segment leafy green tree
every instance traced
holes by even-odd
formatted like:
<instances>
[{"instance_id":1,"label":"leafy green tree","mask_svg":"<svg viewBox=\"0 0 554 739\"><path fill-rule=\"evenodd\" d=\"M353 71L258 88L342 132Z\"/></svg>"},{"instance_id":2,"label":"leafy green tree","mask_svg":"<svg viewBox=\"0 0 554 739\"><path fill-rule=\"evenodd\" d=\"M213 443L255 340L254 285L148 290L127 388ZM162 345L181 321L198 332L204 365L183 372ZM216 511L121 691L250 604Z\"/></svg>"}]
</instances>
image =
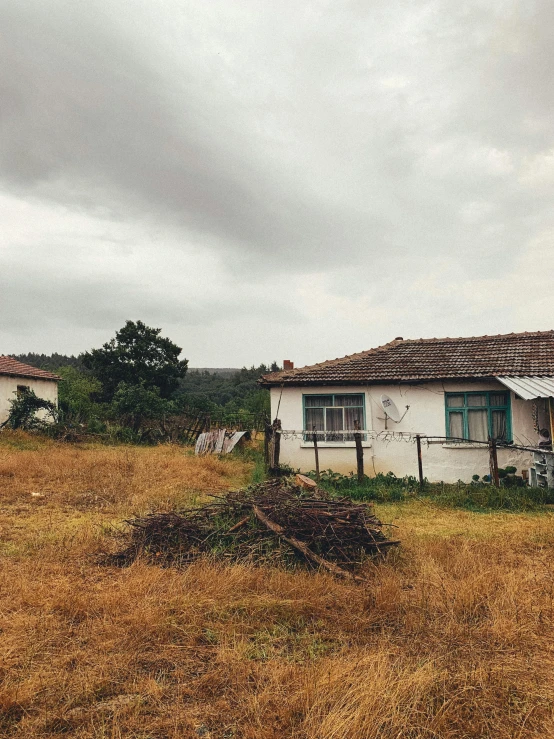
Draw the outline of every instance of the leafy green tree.
<instances>
[{"instance_id":1,"label":"leafy green tree","mask_svg":"<svg viewBox=\"0 0 554 739\"><path fill-rule=\"evenodd\" d=\"M27 354L11 355L17 360L35 367L56 373L59 367L66 366L72 366L80 370L84 369L80 357L71 356L55 353L49 355L34 353L25 353Z\"/></svg>"},{"instance_id":2,"label":"leafy green tree","mask_svg":"<svg viewBox=\"0 0 554 739\"><path fill-rule=\"evenodd\" d=\"M230 375L205 371L190 371L180 384L178 394L189 405L199 409L212 411L216 407L220 408L224 407L228 412L236 412L243 410L253 413L269 413L269 391L260 388L258 381L261 375L271 371L276 371L280 368L274 361L269 367L263 364L257 367L243 368Z\"/></svg>"},{"instance_id":3,"label":"leafy green tree","mask_svg":"<svg viewBox=\"0 0 554 739\"><path fill-rule=\"evenodd\" d=\"M101 406L93 400L93 396L102 393L102 386L99 380L92 376L82 372L74 366L65 366L55 369L56 373L63 378L58 389L58 400L60 409L66 418L79 422L86 422L93 416L99 414Z\"/></svg>"},{"instance_id":4,"label":"leafy green tree","mask_svg":"<svg viewBox=\"0 0 554 739\"><path fill-rule=\"evenodd\" d=\"M113 397L112 406L115 415L137 432L144 420L160 418L175 411L174 404L166 399L162 398L157 387L147 388L144 383L132 385L121 381Z\"/></svg>"},{"instance_id":5,"label":"leafy green tree","mask_svg":"<svg viewBox=\"0 0 554 739\"><path fill-rule=\"evenodd\" d=\"M161 336L161 329L148 327L142 322L127 321L122 329L116 332L115 337L98 349L94 349L81 355L83 363L102 384L101 400L111 402L121 382L131 386L140 386L158 393L161 398L169 398L179 385L179 381L186 375L188 360L179 360L182 349L169 339Z\"/></svg>"},{"instance_id":6,"label":"leafy green tree","mask_svg":"<svg viewBox=\"0 0 554 739\"><path fill-rule=\"evenodd\" d=\"M243 409L254 414L266 414L269 418L270 412L270 399L269 392L263 389L259 389L251 392L244 398L242 405Z\"/></svg>"}]
</instances>

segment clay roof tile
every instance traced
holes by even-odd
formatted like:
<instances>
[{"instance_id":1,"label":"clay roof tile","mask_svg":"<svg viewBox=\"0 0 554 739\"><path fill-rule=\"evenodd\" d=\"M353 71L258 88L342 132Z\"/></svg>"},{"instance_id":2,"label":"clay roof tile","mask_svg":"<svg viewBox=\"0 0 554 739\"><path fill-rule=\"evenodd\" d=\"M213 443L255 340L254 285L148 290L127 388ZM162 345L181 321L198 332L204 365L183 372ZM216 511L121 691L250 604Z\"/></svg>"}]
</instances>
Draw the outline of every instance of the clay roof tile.
<instances>
[{"instance_id":1,"label":"clay roof tile","mask_svg":"<svg viewBox=\"0 0 554 739\"><path fill-rule=\"evenodd\" d=\"M0 355L0 375L10 375L20 377L58 381L62 379L62 378L55 374L23 363L8 356L4 356Z\"/></svg>"},{"instance_id":2,"label":"clay roof tile","mask_svg":"<svg viewBox=\"0 0 554 739\"><path fill-rule=\"evenodd\" d=\"M417 339L395 340L376 348L309 366L264 375L259 382L264 386L280 385L335 384L351 384L408 381L422 381L460 377L476 378L509 375L554 375L554 330L539 332L528 332L476 337Z\"/></svg>"}]
</instances>

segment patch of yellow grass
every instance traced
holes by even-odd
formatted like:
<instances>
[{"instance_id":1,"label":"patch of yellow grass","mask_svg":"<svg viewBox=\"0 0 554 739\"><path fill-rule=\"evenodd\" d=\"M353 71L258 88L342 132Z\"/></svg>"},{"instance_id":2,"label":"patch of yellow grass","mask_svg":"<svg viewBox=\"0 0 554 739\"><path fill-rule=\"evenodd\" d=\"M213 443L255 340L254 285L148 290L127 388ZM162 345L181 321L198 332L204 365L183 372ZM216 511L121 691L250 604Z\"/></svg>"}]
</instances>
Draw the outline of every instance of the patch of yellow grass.
<instances>
[{"instance_id":1,"label":"patch of yellow grass","mask_svg":"<svg viewBox=\"0 0 554 739\"><path fill-rule=\"evenodd\" d=\"M96 554L113 546L109 526L127 517L155 509L171 508L247 482L249 466L237 459L196 459L181 448L76 447L1 434L0 443L0 736L101 738L174 739L181 737L265 739L392 739L418 737L524 739L554 735L553 627L554 613L553 519L550 514L479 514L439 508L427 503L378 506L377 515L398 525L403 547L383 564L367 566L367 584L359 586L336 581L327 575L200 561L185 570L163 570L140 561L126 570L99 566Z\"/></svg>"}]
</instances>

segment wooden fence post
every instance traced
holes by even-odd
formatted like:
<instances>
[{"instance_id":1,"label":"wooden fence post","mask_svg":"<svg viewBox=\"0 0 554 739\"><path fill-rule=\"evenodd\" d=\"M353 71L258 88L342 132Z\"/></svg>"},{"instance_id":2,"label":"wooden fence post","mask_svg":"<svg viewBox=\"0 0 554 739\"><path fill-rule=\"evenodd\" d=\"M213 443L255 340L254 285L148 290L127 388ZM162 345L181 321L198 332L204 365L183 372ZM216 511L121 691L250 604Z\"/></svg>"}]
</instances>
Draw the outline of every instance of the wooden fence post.
<instances>
[{"instance_id":1,"label":"wooden fence post","mask_svg":"<svg viewBox=\"0 0 554 739\"><path fill-rule=\"evenodd\" d=\"M266 473L269 469L270 465L270 447L273 430L272 425L266 419L264 429L264 466Z\"/></svg>"},{"instance_id":2,"label":"wooden fence post","mask_svg":"<svg viewBox=\"0 0 554 739\"><path fill-rule=\"evenodd\" d=\"M364 478L364 473L363 450L362 444L361 433L359 433L359 421L355 420L354 424L356 430L354 434L354 438L356 449L357 471L357 476L358 484L363 484Z\"/></svg>"},{"instance_id":3,"label":"wooden fence post","mask_svg":"<svg viewBox=\"0 0 554 739\"><path fill-rule=\"evenodd\" d=\"M496 440L489 437L489 454L490 472L491 482L498 488L500 484L498 466Z\"/></svg>"},{"instance_id":4,"label":"wooden fence post","mask_svg":"<svg viewBox=\"0 0 554 739\"><path fill-rule=\"evenodd\" d=\"M272 435L270 447L270 460L269 473L275 475L279 475L280 471L279 466L281 434L281 422L277 417L271 425Z\"/></svg>"},{"instance_id":5,"label":"wooden fence post","mask_svg":"<svg viewBox=\"0 0 554 739\"><path fill-rule=\"evenodd\" d=\"M317 434L315 425L313 428L313 440L315 456L315 464L316 480L319 484L320 478L319 460L318 445Z\"/></svg>"},{"instance_id":6,"label":"wooden fence post","mask_svg":"<svg viewBox=\"0 0 554 739\"><path fill-rule=\"evenodd\" d=\"M419 484L420 488L423 488L424 482L422 460L421 438L419 434L416 434L416 441L418 462L418 466Z\"/></svg>"}]
</instances>

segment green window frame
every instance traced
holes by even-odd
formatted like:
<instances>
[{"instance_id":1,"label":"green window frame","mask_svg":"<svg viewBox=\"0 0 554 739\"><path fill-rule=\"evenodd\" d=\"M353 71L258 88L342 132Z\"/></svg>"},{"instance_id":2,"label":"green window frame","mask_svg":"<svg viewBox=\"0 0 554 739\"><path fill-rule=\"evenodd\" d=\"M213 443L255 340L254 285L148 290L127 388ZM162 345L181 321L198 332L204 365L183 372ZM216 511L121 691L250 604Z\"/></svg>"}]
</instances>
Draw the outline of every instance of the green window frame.
<instances>
[{"instance_id":1,"label":"green window frame","mask_svg":"<svg viewBox=\"0 0 554 739\"><path fill-rule=\"evenodd\" d=\"M346 442L355 440L353 434L338 433L355 429L355 421L358 421L360 429L365 429L365 393L344 393L322 394L306 394L302 395L303 409L304 441L309 442L313 441L313 429L315 425L318 440L328 442ZM367 439L364 434L361 439Z\"/></svg>"},{"instance_id":2,"label":"green window frame","mask_svg":"<svg viewBox=\"0 0 554 739\"><path fill-rule=\"evenodd\" d=\"M511 403L510 392L507 390L459 392L445 392L446 438L459 438L470 441L486 441L490 438L508 442L512 442Z\"/></svg>"}]
</instances>

